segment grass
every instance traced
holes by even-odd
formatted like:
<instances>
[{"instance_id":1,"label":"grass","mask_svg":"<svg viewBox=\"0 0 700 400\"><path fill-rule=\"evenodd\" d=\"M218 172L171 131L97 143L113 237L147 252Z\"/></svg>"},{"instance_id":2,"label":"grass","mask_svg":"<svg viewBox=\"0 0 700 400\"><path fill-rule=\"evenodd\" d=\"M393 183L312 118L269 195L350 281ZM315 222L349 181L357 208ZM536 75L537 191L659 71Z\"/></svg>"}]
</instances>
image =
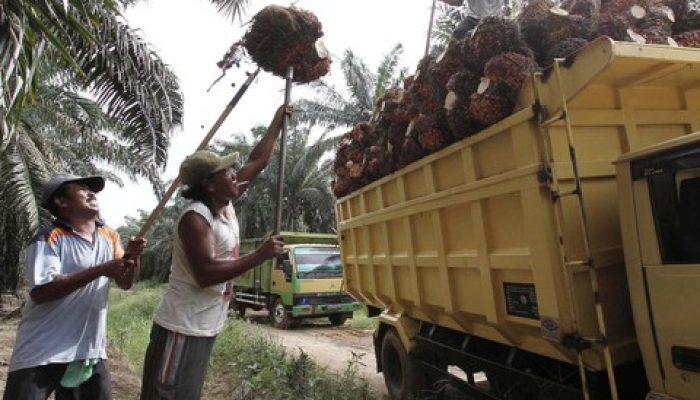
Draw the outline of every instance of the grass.
<instances>
[{"instance_id":1,"label":"grass","mask_svg":"<svg viewBox=\"0 0 700 400\"><path fill-rule=\"evenodd\" d=\"M370 330L374 330L378 323L378 317L368 317L368 311L366 306L363 306L363 308L354 312L353 314L353 318L348 321L348 323L351 327L355 329Z\"/></svg>"},{"instance_id":2,"label":"grass","mask_svg":"<svg viewBox=\"0 0 700 400\"><path fill-rule=\"evenodd\" d=\"M261 329L244 321L230 318L224 330L219 334L211 355L203 399L233 398L245 400L290 399L323 399L352 400L373 399L367 381L358 376L359 359L351 361L340 375L320 367L305 353L295 354L288 353L284 347L271 341ZM140 283L130 291L113 290L110 294L108 325L108 337L111 350L120 352L120 358L129 362L136 371L141 371L146 348L148 344L153 312L165 289L165 285L156 285L148 283ZM360 313L361 326L370 326L373 318L367 318L365 312L364 319Z\"/></svg>"}]
</instances>

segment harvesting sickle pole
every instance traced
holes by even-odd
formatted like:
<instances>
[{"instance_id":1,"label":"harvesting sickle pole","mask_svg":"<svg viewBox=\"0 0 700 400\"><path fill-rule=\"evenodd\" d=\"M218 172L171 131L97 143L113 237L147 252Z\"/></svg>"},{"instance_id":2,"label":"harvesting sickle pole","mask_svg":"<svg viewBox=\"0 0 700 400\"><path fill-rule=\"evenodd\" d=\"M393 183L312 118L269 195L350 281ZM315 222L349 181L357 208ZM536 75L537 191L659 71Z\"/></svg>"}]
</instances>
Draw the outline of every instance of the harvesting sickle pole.
<instances>
[{"instance_id":1,"label":"harvesting sickle pole","mask_svg":"<svg viewBox=\"0 0 700 400\"><path fill-rule=\"evenodd\" d=\"M260 69L259 67L252 73L248 73L248 77L227 105L207 134L203 139L196 150L201 150L205 148L233 109L258 75ZM151 213L137 235L138 238L143 238L163 210L165 205L172 196L179 185L181 181L179 174L160 200L158 204ZM128 253L124 258L129 258Z\"/></svg>"},{"instance_id":2,"label":"harvesting sickle pole","mask_svg":"<svg viewBox=\"0 0 700 400\"><path fill-rule=\"evenodd\" d=\"M286 139L289 119L289 115L285 112L283 119L283 123L280 138L280 148L278 174L276 210L274 227L273 232L274 235L279 235L282 223L282 213L284 194L284 183L286 159ZM291 64L287 69L286 77L284 106L286 108L290 103L293 75L294 77L294 68Z\"/></svg>"}]
</instances>

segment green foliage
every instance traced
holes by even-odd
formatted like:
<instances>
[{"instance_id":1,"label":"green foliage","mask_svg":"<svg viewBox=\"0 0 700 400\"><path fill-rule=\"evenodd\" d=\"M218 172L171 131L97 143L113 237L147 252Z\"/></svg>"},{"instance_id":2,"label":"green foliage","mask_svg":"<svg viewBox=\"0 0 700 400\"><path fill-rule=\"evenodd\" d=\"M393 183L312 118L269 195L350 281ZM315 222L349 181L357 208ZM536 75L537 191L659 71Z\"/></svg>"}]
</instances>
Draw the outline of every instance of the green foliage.
<instances>
[{"instance_id":1,"label":"green foliage","mask_svg":"<svg viewBox=\"0 0 700 400\"><path fill-rule=\"evenodd\" d=\"M402 44L397 44L383 59L376 71L372 72L368 66L350 50L346 50L341 65L347 89L350 93L350 98L344 95L330 84L324 80L314 82L310 85L316 92L316 98L299 100L296 104L299 111L299 121L326 126L330 128L341 127L350 127L360 122L369 120L376 102L384 93L386 89L400 84L407 72L406 68L399 69L399 60L403 52Z\"/></svg>"},{"instance_id":2,"label":"green foliage","mask_svg":"<svg viewBox=\"0 0 700 400\"><path fill-rule=\"evenodd\" d=\"M325 134L311 144L310 137L311 129L295 122L293 117L288 130L282 230L325 233L332 232L335 226L334 199L330 189L331 171L331 160L324 156L335 146L337 138L327 138ZM277 185L279 169L279 152L278 147L273 154L269 165L248 188L242 198L238 200L235 206L241 229L241 237L246 238L262 237L272 230L277 193ZM224 155L234 151L240 151L242 159L246 159L255 144L239 134L228 141L217 141L214 146L214 151ZM253 141L256 142L265 129L264 127L253 128Z\"/></svg>"},{"instance_id":3,"label":"green foliage","mask_svg":"<svg viewBox=\"0 0 700 400\"><path fill-rule=\"evenodd\" d=\"M182 95L175 75L135 32L122 21L119 11L120 2L105 0L100 1L8 0L0 3L0 87L5 88L0 94L0 177L6 183L0 190L0 236L3 240L0 246L0 290L14 289L19 285L21 252L26 242L41 224L51 219L40 204L41 185L56 172L68 172L80 175L100 174L121 185L115 171L121 171L131 178L140 177L148 178L157 192L160 188L159 171L165 164L170 133L182 122Z\"/></svg>"},{"instance_id":4,"label":"green foliage","mask_svg":"<svg viewBox=\"0 0 700 400\"><path fill-rule=\"evenodd\" d=\"M336 374L319 367L302 350L297 354L290 354L282 346L270 342L261 330L240 321L235 321L230 323L220 335L213 350L211 370L217 372L210 374L208 386L212 391L216 385L212 382L233 381L235 389L233 398L245 400L262 399L318 399L359 400L372 398L367 382L358 377L358 365L361 356L357 355L347 366L343 374Z\"/></svg>"},{"instance_id":5,"label":"green foliage","mask_svg":"<svg viewBox=\"0 0 700 400\"><path fill-rule=\"evenodd\" d=\"M177 221L180 214L187 204L186 199L176 195L166 206L149 231L146 235L148 242L146 249L140 258L140 280L151 280L159 282L166 282L170 268L174 233L177 228ZM117 229L120 235L124 247L130 238L136 236L149 217L149 212L140 209L138 217L126 216L124 225Z\"/></svg>"},{"instance_id":6,"label":"green foliage","mask_svg":"<svg viewBox=\"0 0 700 400\"><path fill-rule=\"evenodd\" d=\"M111 290L108 311L108 330L107 335L110 348L120 352L121 356L134 366L141 368L149 340L153 314L165 290L165 285L156 285L152 282L138 282L130 291L124 291L116 288Z\"/></svg>"},{"instance_id":7,"label":"green foliage","mask_svg":"<svg viewBox=\"0 0 700 400\"><path fill-rule=\"evenodd\" d=\"M363 360L357 354L342 373L334 373L320 367L304 353L290 354L280 345L272 342L261 328L243 321L231 319L217 338L211 357L203 398L232 398L244 400L315 399L359 400L372 398L367 382L358 376L358 365ZM129 291L114 289L110 292L110 299L108 319L108 338L110 351L119 351L122 359L128 360L138 372L142 369L154 311L166 286L142 281Z\"/></svg>"}]
</instances>

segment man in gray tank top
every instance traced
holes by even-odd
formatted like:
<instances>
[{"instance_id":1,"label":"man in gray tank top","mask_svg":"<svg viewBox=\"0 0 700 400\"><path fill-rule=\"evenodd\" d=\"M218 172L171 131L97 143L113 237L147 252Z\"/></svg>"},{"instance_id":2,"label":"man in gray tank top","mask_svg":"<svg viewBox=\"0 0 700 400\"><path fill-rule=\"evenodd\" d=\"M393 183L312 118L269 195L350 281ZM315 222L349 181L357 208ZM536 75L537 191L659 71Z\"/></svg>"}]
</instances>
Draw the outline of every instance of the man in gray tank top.
<instances>
[{"instance_id":1,"label":"man in gray tank top","mask_svg":"<svg viewBox=\"0 0 700 400\"><path fill-rule=\"evenodd\" d=\"M144 363L141 399L195 400L200 398L210 354L217 335L223 329L233 291L232 279L266 260L282 254L284 243L278 235L267 240L253 253L239 255L239 227L231 201L240 197L247 186L267 166L283 122L283 115L292 111L291 107L279 107L266 133L252 151L246 163L237 172L233 169L239 153L221 156L203 150L195 152L184 160L180 168L180 177L185 187L182 196L192 201L180 215L174 237L173 252L168 288L156 312Z\"/></svg>"}]
</instances>

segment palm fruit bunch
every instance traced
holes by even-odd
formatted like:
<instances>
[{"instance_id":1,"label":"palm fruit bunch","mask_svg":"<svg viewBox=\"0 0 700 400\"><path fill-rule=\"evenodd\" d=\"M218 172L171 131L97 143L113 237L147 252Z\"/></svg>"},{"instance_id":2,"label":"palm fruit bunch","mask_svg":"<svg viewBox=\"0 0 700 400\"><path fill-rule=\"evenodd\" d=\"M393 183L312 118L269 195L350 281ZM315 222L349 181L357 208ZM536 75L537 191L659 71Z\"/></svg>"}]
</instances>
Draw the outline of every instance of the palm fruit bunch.
<instances>
[{"instance_id":1,"label":"palm fruit bunch","mask_svg":"<svg viewBox=\"0 0 700 400\"><path fill-rule=\"evenodd\" d=\"M605 13L599 15L595 20L592 27L591 37L607 36L616 41L622 41L629 40L629 36L628 32L629 22L625 16L613 13Z\"/></svg>"},{"instance_id":2,"label":"palm fruit bunch","mask_svg":"<svg viewBox=\"0 0 700 400\"><path fill-rule=\"evenodd\" d=\"M682 33L673 37L675 41L679 46L700 48L700 30L696 30L694 31L690 31Z\"/></svg>"},{"instance_id":3,"label":"palm fruit bunch","mask_svg":"<svg viewBox=\"0 0 700 400\"><path fill-rule=\"evenodd\" d=\"M520 88L525 80L530 78L532 74L538 70L538 66L535 61L531 58L515 52L506 52L491 58L486 64L484 68L484 76L497 85L504 85L511 89L513 92L517 92Z\"/></svg>"},{"instance_id":4,"label":"palm fruit bunch","mask_svg":"<svg viewBox=\"0 0 700 400\"><path fill-rule=\"evenodd\" d=\"M464 66L464 59L462 49L467 39L462 39L460 40L451 40L444 52L437 57L434 64L430 65L429 69L429 73L433 75L438 85L445 87L451 76L462 69Z\"/></svg>"},{"instance_id":5,"label":"palm fruit bunch","mask_svg":"<svg viewBox=\"0 0 700 400\"><path fill-rule=\"evenodd\" d=\"M469 105L470 114L476 121L485 127L495 124L512 113L515 102L515 96L512 89L504 85L485 83L486 88L472 94L470 98L470 107Z\"/></svg>"},{"instance_id":6,"label":"palm fruit bunch","mask_svg":"<svg viewBox=\"0 0 700 400\"><path fill-rule=\"evenodd\" d=\"M416 132L414 128L416 117L408 124L403 138L398 156L395 159L395 163L394 167L398 169L402 168L419 159L426 155L425 151L422 148L417 138Z\"/></svg>"},{"instance_id":7,"label":"palm fruit bunch","mask_svg":"<svg viewBox=\"0 0 700 400\"><path fill-rule=\"evenodd\" d=\"M294 7L285 7L273 5L264 8L253 17L250 29L244 36L242 42L251 58L264 70L282 77L286 76L288 66L294 66L293 81L303 83L313 81L328 73L330 69L330 59L325 49L319 40L323 35L322 25L313 13Z\"/></svg>"},{"instance_id":8,"label":"palm fruit bunch","mask_svg":"<svg viewBox=\"0 0 700 400\"><path fill-rule=\"evenodd\" d=\"M542 15L535 19L530 19L524 18L520 19L521 29L523 37L535 54L535 58L538 63L543 66L547 66L547 56L553 47L562 41L572 38L587 38L590 34L592 22L589 18L579 15L570 14L564 9L555 6L549 9L549 13Z\"/></svg>"},{"instance_id":9,"label":"palm fruit bunch","mask_svg":"<svg viewBox=\"0 0 700 400\"><path fill-rule=\"evenodd\" d=\"M426 56L420 62L416 72L406 83L406 98L409 114L413 116L425 111L432 112L441 108L446 92L444 85L441 85L431 72L435 63L434 58L430 56Z\"/></svg>"},{"instance_id":10,"label":"palm fruit bunch","mask_svg":"<svg viewBox=\"0 0 700 400\"><path fill-rule=\"evenodd\" d=\"M364 157L363 147L354 141L354 134L352 130L345 133L341 138L336 154L334 162L334 172L336 177L332 184L332 190L337 197L341 197L359 187L356 177L361 175L363 171Z\"/></svg>"},{"instance_id":11,"label":"palm fruit bunch","mask_svg":"<svg viewBox=\"0 0 700 400\"><path fill-rule=\"evenodd\" d=\"M416 138L424 154L429 154L449 145L453 140L449 132L442 123L440 114L435 115L427 114L420 114L412 120L412 136Z\"/></svg>"},{"instance_id":12,"label":"palm fruit bunch","mask_svg":"<svg viewBox=\"0 0 700 400\"><path fill-rule=\"evenodd\" d=\"M481 73L468 69L463 69L451 75L446 84L446 88L448 92L454 92L459 97L469 97L472 93L476 91L480 81Z\"/></svg>"},{"instance_id":13,"label":"palm fruit bunch","mask_svg":"<svg viewBox=\"0 0 700 400\"><path fill-rule=\"evenodd\" d=\"M571 38L560 42L551 48L546 58L547 60L547 65L552 64L556 58L561 58L566 59L563 65L567 67L572 64L573 60L570 56L576 53L588 43L587 39L579 38Z\"/></svg>"},{"instance_id":14,"label":"palm fruit bunch","mask_svg":"<svg viewBox=\"0 0 700 400\"><path fill-rule=\"evenodd\" d=\"M463 54L469 53L469 58L473 55L479 64L483 66L488 59L502 53L510 51L523 51L526 46L521 37L517 22L511 19L490 16L482 19L475 28L466 48L463 49Z\"/></svg>"},{"instance_id":15,"label":"palm fruit bunch","mask_svg":"<svg viewBox=\"0 0 700 400\"><path fill-rule=\"evenodd\" d=\"M669 44L669 38L673 37L672 27L674 20L673 12L669 7L651 7L643 12L643 16L638 21L633 31L639 34L645 39L645 43L662 44Z\"/></svg>"},{"instance_id":16,"label":"palm fruit bunch","mask_svg":"<svg viewBox=\"0 0 700 400\"><path fill-rule=\"evenodd\" d=\"M593 17L598 14L598 9L597 11L596 6L592 0L573 0L568 2L562 2L561 8L567 10L571 14L580 16L590 20Z\"/></svg>"},{"instance_id":17,"label":"palm fruit bunch","mask_svg":"<svg viewBox=\"0 0 700 400\"><path fill-rule=\"evenodd\" d=\"M458 140L471 135L483 129L483 125L478 122L471 116L470 109L470 96L462 97L458 96L453 92L449 92L452 96L448 95L445 106L446 112L446 119L448 127L454 139Z\"/></svg>"},{"instance_id":18,"label":"palm fruit bunch","mask_svg":"<svg viewBox=\"0 0 700 400\"><path fill-rule=\"evenodd\" d=\"M365 173L367 178L370 180L376 180L392 172L392 165L388 162L389 158L387 147L383 141L381 141L370 146L367 151L366 156L366 169Z\"/></svg>"},{"instance_id":19,"label":"palm fruit bunch","mask_svg":"<svg viewBox=\"0 0 700 400\"><path fill-rule=\"evenodd\" d=\"M696 30L700 30L700 12L694 10L690 10L686 13L681 15L675 15L675 21L673 25L673 31L676 36L682 33Z\"/></svg>"}]
</instances>

